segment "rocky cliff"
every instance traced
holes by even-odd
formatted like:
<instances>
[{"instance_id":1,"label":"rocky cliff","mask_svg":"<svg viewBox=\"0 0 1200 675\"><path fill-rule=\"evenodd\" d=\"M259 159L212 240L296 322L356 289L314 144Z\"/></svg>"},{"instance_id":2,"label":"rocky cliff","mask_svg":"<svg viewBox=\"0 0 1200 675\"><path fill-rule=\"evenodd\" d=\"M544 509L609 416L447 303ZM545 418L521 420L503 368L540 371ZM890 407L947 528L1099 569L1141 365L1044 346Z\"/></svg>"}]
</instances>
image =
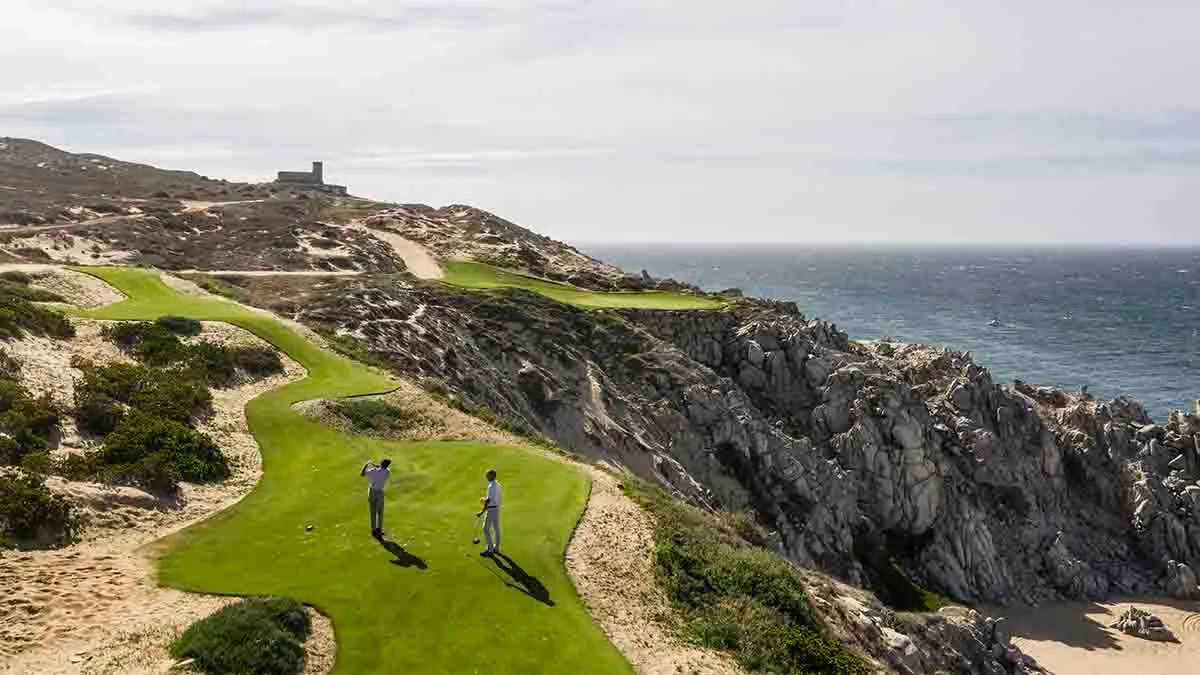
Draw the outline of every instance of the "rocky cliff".
<instances>
[{"instance_id":1,"label":"rocky cliff","mask_svg":"<svg viewBox=\"0 0 1200 675\"><path fill-rule=\"evenodd\" d=\"M917 345L851 342L835 326L803 317L794 305L743 298L716 312L619 311L585 312L522 291L478 294L391 277L320 280L235 279L248 299L289 297L273 307L363 345L376 357L473 407L483 407L514 426L542 433L574 452L620 464L710 508L750 511L772 530L780 548L794 561L886 593L879 566L895 564L919 584L960 600L1005 603L1164 590L1183 598L1198 594L1194 570L1200 563L1200 493L1197 445L1200 417L1176 413L1165 426L1155 426L1137 403L1121 400L1106 403L1043 388L998 385L968 354Z\"/></svg>"}]
</instances>

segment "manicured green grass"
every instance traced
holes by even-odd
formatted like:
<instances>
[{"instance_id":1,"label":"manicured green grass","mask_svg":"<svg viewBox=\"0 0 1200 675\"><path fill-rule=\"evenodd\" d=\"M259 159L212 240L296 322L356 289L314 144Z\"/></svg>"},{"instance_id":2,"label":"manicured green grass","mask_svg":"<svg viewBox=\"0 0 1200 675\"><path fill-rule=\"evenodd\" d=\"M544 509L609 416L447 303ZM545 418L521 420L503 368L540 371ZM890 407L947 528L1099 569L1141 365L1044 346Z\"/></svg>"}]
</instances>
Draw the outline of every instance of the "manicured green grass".
<instances>
[{"instance_id":1,"label":"manicured green grass","mask_svg":"<svg viewBox=\"0 0 1200 675\"><path fill-rule=\"evenodd\" d=\"M293 402L382 392L394 386L388 379L355 362L323 350L279 322L231 302L180 295L163 284L155 272L128 268L83 268L122 290L131 299L85 314L98 319L153 320L165 315L231 322L264 338L308 368L308 378L267 392L246 405L248 423L262 450L265 474L257 487L242 502L160 543L160 581L176 588L207 593L286 596L317 607L333 619L338 648L336 673L630 673L629 666L590 619L565 573L562 556L590 489L587 477L574 466L548 459L526 449L475 443L399 443L340 433L292 412ZM484 560L470 541L486 468L495 467L505 488L504 550L516 566ZM386 528L398 545L388 549L370 537L365 483L358 475L363 462L385 456L393 458L393 478L387 489Z\"/></svg>"},{"instance_id":2,"label":"manicured green grass","mask_svg":"<svg viewBox=\"0 0 1200 675\"><path fill-rule=\"evenodd\" d=\"M459 261L450 261L443 264L444 275L442 282L466 288L483 290L505 288L520 288L541 294L560 302L590 309L613 308L628 308L671 310L719 309L723 302L707 296L661 291L626 292L609 292L591 291L518 273L482 263Z\"/></svg>"}]
</instances>

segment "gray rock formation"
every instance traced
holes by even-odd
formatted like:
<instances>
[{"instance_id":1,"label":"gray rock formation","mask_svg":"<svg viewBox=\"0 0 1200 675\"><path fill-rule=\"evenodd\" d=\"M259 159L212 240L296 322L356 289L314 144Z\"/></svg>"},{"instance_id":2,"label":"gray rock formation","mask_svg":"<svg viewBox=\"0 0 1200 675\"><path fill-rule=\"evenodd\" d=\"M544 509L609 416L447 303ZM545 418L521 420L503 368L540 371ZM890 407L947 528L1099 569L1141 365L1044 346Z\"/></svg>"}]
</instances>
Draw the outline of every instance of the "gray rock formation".
<instances>
[{"instance_id":1,"label":"gray rock formation","mask_svg":"<svg viewBox=\"0 0 1200 675\"><path fill-rule=\"evenodd\" d=\"M886 608L874 597L861 591L809 572L809 596L811 604L827 626L844 642L856 646L860 652L870 656L889 671L910 675L945 673L1019 675L1045 672L1034 661L1012 645L1003 619L993 619L963 607L947 607L932 614L897 614Z\"/></svg>"},{"instance_id":2,"label":"gray rock formation","mask_svg":"<svg viewBox=\"0 0 1200 675\"><path fill-rule=\"evenodd\" d=\"M853 343L832 324L805 319L792 304L735 298L729 310L708 312L630 311L583 312L522 291L482 294L407 283L394 278L324 280L318 293L288 305L300 319L359 341L374 356L448 394L466 408L484 407L514 427L547 436L571 451L621 464L693 501L716 508L754 512L790 559L860 585L879 587L878 560L894 561L912 580L946 595L968 601L1033 603L1059 598L1101 598L1111 593L1167 592L1183 598L1199 594L1194 571L1200 563L1200 417L1174 412L1164 425L1155 425L1139 404L1122 399L1100 404L1085 394L1024 385L1002 387L966 353L894 342Z\"/></svg>"},{"instance_id":3,"label":"gray rock formation","mask_svg":"<svg viewBox=\"0 0 1200 675\"><path fill-rule=\"evenodd\" d=\"M1110 626L1130 635L1153 641L1177 641L1176 637L1165 625L1160 618L1132 606L1118 617Z\"/></svg>"}]
</instances>

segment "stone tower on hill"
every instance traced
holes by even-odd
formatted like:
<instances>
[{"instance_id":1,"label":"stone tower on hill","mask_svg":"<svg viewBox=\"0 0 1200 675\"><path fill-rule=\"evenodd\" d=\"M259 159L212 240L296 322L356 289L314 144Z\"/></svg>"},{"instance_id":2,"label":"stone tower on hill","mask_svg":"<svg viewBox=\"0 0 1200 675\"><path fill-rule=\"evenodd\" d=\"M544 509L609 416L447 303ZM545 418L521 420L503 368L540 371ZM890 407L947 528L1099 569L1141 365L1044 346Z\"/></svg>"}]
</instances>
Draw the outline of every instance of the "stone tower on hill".
<instances>
[{"instance_id":1,"label":"stone tower on hill","mask_svg":"<svg viewBox=\"0 0 1200 675\"><path fill-rule=\"evenodd\" d=\"M279 171L275 182L282 185L315 189L339 195L344 195L348 192L344 186L332 185L324 183L323 176L323 161L314 161L310 172L284 171Z\"/></svg>"}]
</instances>

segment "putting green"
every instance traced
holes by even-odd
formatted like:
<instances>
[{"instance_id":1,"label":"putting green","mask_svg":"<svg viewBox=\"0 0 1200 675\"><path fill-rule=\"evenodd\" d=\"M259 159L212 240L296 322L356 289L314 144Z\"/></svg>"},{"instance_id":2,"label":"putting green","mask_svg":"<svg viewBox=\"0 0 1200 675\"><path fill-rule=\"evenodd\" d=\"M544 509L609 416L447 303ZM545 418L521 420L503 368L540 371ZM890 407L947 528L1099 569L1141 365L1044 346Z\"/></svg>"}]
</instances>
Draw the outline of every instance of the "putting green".
<instances>
[{"instance_id":1,"label":"putting green","mask_svg":"<svg viewBox=\"0 0 1200 675\"><path fill-rule=\"evenodd\" d=\"M587 498L590 483L582 470L526 449L478 443L399 443L340 433L296 414L290 406L297 401L377 393L394 387L388 379L355 362L325 351L278 321L231 302L183 295L167 287L154 271L129 268L82 268L126 293L128 300L82 314L95 319L148 320L169 314L236 324L267 340L307 368L309 377L262 394L246 406L248 424L262 451L265 474L257 487L238 504L157 544L161 583L186 590L216 594L289 596L318 608L332 618L338 643L336 673L629 673L631 668L592 621L565 573L562 555ZM495 466L505 490L503 549L510 560L481 559L471 541L485 469ZM393 458L393 478L387 489L385 526L393 543L384 546L370 537L365 482L358 474L364 461L385 456Z\"/></svg>"},{"instance_id":2,"label":"putting green","mask_svg":"<svg viewBox=\"0 0 1200 675\"><path fill-rule=\"evenodd\" d=\"M507 288L520 288L541 294L560 302L590 309L615 308L628 308L672 310L718 309L723 306L723 302L707 296L662 291L612 292L591 291L573 286L526 275L482 263L459 261L450 261L443 264L444 276L441 281L452 285L479 290Z\"/></svg>"}]
</instances>

